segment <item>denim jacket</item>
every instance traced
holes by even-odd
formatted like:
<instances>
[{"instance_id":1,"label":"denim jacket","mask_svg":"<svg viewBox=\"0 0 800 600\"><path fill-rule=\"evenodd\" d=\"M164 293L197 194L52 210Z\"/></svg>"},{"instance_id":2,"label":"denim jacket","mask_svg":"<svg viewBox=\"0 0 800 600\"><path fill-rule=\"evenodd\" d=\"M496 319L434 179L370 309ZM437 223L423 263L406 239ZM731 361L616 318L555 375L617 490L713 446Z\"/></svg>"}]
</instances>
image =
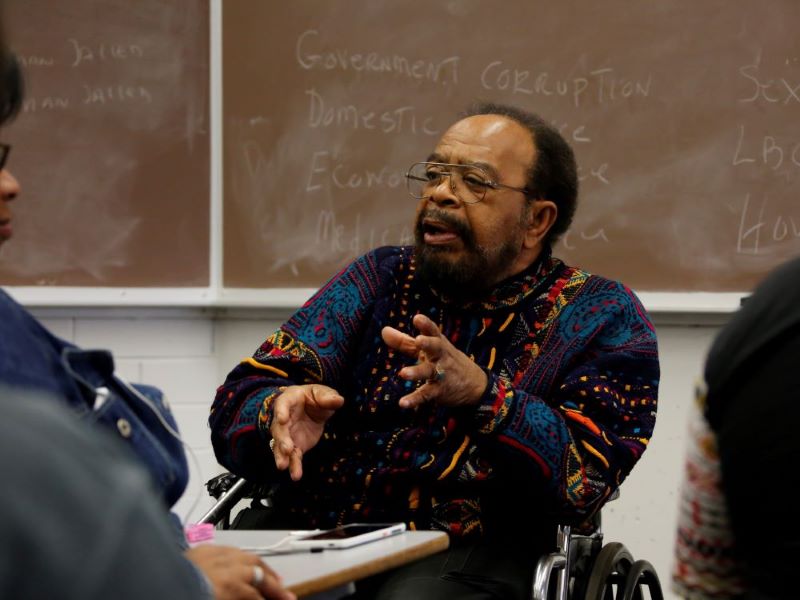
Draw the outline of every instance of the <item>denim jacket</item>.
<instances>
[{"instance_id":1,"label":"denim jacket","mask_svg":"<svg viewBox=\"0 0 800 600\"><path fill-rule=\"evenodd\" d=\"M61 399L83 417L110 431L133 451L153 479L156 488L169 508L182 496L188 482L188 465L174 418L160 391L155 387L129 384L114 375L113 356L106 350L82 350L52 334L20 305L0 289L0 382L9 386L44 390Z\"/></svg>"}]
</instances>

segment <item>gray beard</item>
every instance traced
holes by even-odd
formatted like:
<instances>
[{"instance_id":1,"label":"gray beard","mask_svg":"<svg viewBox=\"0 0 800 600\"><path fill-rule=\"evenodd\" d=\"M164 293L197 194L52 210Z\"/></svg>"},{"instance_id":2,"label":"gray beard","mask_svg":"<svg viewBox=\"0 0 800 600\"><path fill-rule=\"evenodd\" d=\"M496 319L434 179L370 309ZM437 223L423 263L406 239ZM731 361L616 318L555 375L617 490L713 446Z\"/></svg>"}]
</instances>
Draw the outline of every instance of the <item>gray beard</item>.
<instances>
[{"instance_id":1,"label":"gray beard","mask_svg":"<svg viewBox=\"0 0 800 600\"><path fill-rule=\"evenodd\" d=\"M523 233L521 227L513 232L511 237L505 240L501 246L491 250L486 249L478 244L472 231L467 224L444 211L433 208L420 214L415 227L415 252L418 277L432 288L450 298L477 299L489 292L499 280L498 276L517 258L522 241ZM421 223L428 214L448 225L461 239L464 246L464 254L460 260L454 262L445 257L449 250L424 244L424 229Z\"/></svg>"},{"instance_id":2,"label":"gray beard","mask_svg":"<svg viewBox=\"0 0 800 600\"><path fill-rule=\"evenodd\" d=\"M430 247L417 239L416 248L417 275L422 281L449 298L477 299L489 292L498 281L497 277L518 255L518 243L516 239L511 239L498 248L494 255L478 245L470 246L465 241L466 255L456 263L443 256L448 251Z\"/></svg>"}]
</instances>

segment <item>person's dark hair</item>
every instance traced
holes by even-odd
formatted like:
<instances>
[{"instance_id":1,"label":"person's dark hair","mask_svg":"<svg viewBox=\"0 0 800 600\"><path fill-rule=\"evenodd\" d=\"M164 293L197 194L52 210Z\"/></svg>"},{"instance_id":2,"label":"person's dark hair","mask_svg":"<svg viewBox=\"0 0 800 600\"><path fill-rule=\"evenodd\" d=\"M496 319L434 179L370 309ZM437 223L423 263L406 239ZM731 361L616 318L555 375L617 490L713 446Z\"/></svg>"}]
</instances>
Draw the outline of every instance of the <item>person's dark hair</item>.
<instances>
[{"instance_id":1,"label":"person's dark hair","mask_svg":"<svg viewBox=\"0 0 800 600\"><path fill-rule=\"evenodd\" d=\"M22 106L24 91L23 79L19 63L15 55L3 46L0 50L0 125L6 124L16 116Z\"/></svg>"},{"instance_id":2,"label":"person's dark hair","mask_svg":"<svg viewBox=\"0 0 800 600\"><path fill-rule=\"evenodd\" d=\"M536 151L537 157L529 171L526 188L531 191L532 197L550 200L556 204L558 212L556 220L547 235L546 241L552 245L569 228L576 210L578 191L577 167L573 151L561 134L537 115L515 107L498 103L478 102L470 106L463 117L491 114L505 117L517 122L530 131Z\"/></svg>"}]
</instances>

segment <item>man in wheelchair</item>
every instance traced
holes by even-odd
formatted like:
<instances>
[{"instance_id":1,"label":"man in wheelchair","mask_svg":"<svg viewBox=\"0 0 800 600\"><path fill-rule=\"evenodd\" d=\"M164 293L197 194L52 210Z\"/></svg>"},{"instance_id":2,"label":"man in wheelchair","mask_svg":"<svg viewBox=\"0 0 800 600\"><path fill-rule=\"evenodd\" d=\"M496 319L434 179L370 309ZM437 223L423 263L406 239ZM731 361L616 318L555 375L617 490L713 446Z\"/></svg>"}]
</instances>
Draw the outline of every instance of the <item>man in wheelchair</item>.
<instances>
[{"instance_id":1,"label":"man in wheelchair","mask_svg":"<svg viewBox=\"0 0 800 600\"><path fill-rule=\"evenodd\" d=\"M553 244L569 227L577 201L577 170L572 150L559 133L539 117L510 106L481 104L449 128L426 160L412 165L406 175L408 191L416 203L415 246L379 248L360 257L335 276L247 359L233 369L218 391L209 418L218 462L254 484L275 483L276 527L323 528L349 522L403 521L412 529L441 529L451 534L450 550L358 584L359 598L526 598L537 557L550 550L556 523L580 524L597 511L626 477L647 446L655 421L659 369L655 331L638 299L626 286L567 265L552 255Z\"/></svg>"}]
</instances>

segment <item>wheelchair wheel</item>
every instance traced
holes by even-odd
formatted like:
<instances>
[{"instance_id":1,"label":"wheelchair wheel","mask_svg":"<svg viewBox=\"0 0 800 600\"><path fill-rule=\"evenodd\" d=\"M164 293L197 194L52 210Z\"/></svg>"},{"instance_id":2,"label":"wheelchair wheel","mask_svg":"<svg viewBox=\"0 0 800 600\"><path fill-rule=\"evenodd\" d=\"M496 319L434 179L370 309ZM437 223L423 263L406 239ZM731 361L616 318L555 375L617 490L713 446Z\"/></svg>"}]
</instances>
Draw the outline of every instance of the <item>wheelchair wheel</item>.
<instances>
[{"instance_id":1,"label":"wheelchair wheel","mask_svg":"<svg viewBox=\"0 0 800 600\"><path fill-rule=\"evenodd\" d=\"M614 600L614 593L615 585L618 592L616 597L620 597L628 573L634 561L631 554L623 544L616 542L610 542L601 549L593 564L586 588L585 600Z\"/></svg>"},{"instance_id":2,"label":"wheelchair wheel","mask_svg":"<svg viewBox=\"0 0 800 600\"><path fill-rule=\"evenodd\" d=\"M586 596L586 589L594 560L598 555L603 545L602 540L588 537L584 539L575 536L573 543L575 550L571 555L569 569L569 579L568 598L576 600L583 600Z\"/></svg>"},{"instance_id":3,"label":"wheelchair wheel","mask_svg":"<svg viewBox=\"0 0 800 600\"><path fill-rule=\"evenodd\" d=\"M659 580L656 572L652 564L645 560L637 560L631 566L626 578L622 600L641 600L645 597L642 594L642 586L645 585L649 588L649 596L651 600L663 600L663 596Z\"/></svg>"}]
</instances>

